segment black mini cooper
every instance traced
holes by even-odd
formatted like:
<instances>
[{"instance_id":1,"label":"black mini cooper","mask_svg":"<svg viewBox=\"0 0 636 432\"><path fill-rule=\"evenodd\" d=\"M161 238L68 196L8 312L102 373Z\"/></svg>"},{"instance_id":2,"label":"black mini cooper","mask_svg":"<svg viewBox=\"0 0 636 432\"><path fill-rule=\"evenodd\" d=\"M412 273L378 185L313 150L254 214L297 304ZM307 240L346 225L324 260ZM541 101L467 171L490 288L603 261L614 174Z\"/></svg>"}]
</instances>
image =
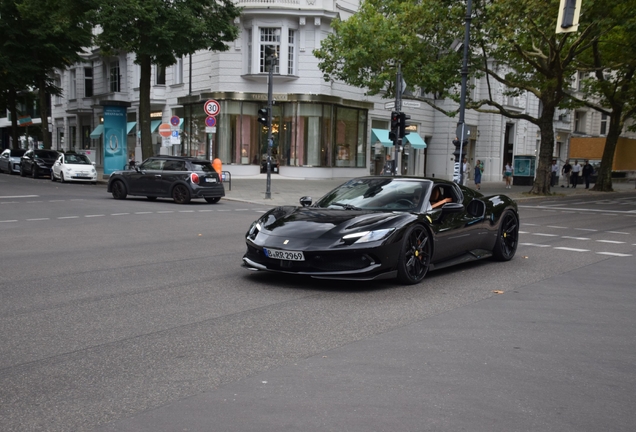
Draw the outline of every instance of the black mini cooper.
<instances>
[{"instance_id":1,"label":"black mini cooper","mask_svg":"<svg viewBox=\"0 0 636 432\"><path fill-rule=\"evenodd\" d=\"M186 204L193 198L203 198L209 203L217 203L221 197L225 196L224 187L219 176L212 166L210 161L189 157L167 156L156 156L148 159L139 165L130 170L115 171L110 176L107 190L116 199L125 199L128 195L145 196L150 200L154 200L160 197L172 198L178 204Z\"/></svg>"}]
</instances>

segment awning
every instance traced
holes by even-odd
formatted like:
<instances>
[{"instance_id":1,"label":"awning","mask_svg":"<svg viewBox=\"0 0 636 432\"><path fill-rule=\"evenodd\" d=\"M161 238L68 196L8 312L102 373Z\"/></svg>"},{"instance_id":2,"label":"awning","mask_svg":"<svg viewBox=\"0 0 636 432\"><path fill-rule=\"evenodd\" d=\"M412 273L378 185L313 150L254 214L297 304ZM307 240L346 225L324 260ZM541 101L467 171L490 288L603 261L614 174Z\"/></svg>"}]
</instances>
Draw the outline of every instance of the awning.
<instances>
[{"instance_id":1,"label":"awning","mask_svg":"<svg viewBox=\"0 0 636 432\"><path fill-rule=\"evenodd\" d=\"M103 124L99 124L90 134L90 137L93 139L99 139L103 132Z\"/></svg>"},{"instance_id":2,"label":"awning","mask_svg":"<svg viewBox=\"0 0 636 432\"><path fill-rule=\"evenodd\" d=\"M162 122L161 120L155 120L151 121L151 133L154 133Z\"/></svg>"},{"instance_id":3,"label":"awning","mask_svg":"<svg viewBox=\"0 0 636 432\"><path fill-rule=\"evenodd\" d=\"M382 143L382 145L386 147L390 147L393 146L393 142L389 139L389 132L388 130L378 129L372 129L372 142L374 143L378 141Z\"/></svg>"},{"instance_id":4,"label":"awning","mask_svg":"<svg viewBox=\"0 0 636 432\"><path fill-rule=\"evenodd\" d=\"M128 122L127 125L127 134L129 134L131 130L135 127L136 123L137 122Z\"/></svg>"},{"instance_id":5,"label":"awning","mask_svg":"<svg viewBox=\"0 0 636 432\"><path fill-rule=\"evenodd\" d=\"M184 120L183 118L180 118L179 127L180 130L183 130L183 126Z\"/></svg>"},{"instance_id":6,"label":"awning","mask_svg":"<svg viewBox=\"0 0 636 432\"><path fill-rule=\"evenodd\" d=\"M404 138L410 143L413 148L418 149L423 149L427 148L427 145L418 133L414 133L412 132L405 136Z\"/></svg>"}]
</instances>

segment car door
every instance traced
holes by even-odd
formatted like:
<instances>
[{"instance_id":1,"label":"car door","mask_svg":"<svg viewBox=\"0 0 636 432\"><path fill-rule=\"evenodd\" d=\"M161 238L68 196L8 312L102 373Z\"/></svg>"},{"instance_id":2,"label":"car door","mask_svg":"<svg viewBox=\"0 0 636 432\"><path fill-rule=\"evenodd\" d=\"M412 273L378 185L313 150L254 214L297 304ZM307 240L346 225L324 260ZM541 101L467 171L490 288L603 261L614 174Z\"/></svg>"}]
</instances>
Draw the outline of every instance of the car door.
<instances>
[{"instance_id":1,"label":"car door","mask_svg":"<svg viewBox=\"0 0 636 432\"><path fill-rule=\"evenodd\" d=\"M168 196L173 184L180 179L187 177L187 168L184 160L166 160L163 166L162 176L158 184L160 194L164 196Z\"/></svg>"},{"instance_id":2,"label":"car door","mask_svg":"<svg viewBox=\"0 0 636 432\"><path fill-rule=\"evenodd\" d=\"M34 163L35 163L33 159L33 150L28 150L23 156L21 162L21 169L22 173L26 174L30 174L32 172Z\"/></svg>"},{"instance_id":3,"label":"car door","mask_svg":"<svg viewBox=\"0 0 636 432\"><path fill-rule=\"evenodd\" d=\"M163 166L165 159L151 158L142 163L139 168L134 171L127 173L127 177L129 184L129 193L135 195L160 196L158 192L160 189L159 183L161 180Z\"/></svg>"},{"instance_id":4,"label":"car door","mask_svg":"<svg viewBox=\"0 0 636 432\"><path fill-rule=\"evenodd\" d=\"M60 155L53 165L52 168L53 176L56 178L61 178L61 174L63 167L65 155Z\"/></svg>"},{"instance_id":5,"label":"car door","mask_svg":"<svg viewBox=\"0 0 636 432\"><path fill-rule=\"evenodd\" d=\"M0 170L10 172L10 169L11 170L9 157L10 151L11 150L7 149L0 154Z\"/></svg>"}]
</instances>

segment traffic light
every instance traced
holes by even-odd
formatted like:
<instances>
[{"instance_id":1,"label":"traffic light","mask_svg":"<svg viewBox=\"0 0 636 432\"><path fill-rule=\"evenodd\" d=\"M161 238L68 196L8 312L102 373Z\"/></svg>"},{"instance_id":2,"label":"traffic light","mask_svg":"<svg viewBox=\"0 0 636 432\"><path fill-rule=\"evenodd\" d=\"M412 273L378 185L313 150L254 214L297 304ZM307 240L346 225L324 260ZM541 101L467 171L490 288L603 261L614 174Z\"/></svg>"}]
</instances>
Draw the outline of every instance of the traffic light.
<instances>
[{"instance_id":1,"label":"traffic light","mask_svg":"<svg viewBox=\"0 0 636 432\"><path fill-rule=\"evenodd\" d=\"M399 128L400 114L399 112L393 111L391 114L391 125L389 135L389 140L394 141L397 137L398 132Z\"/></svg>"},{"instance_id":2,"label":"traffic light","mask_svg":"<svg viewBox=\"0 0 636 432\"><path fill-rule=\"evenodd\" d=\"M258 110L258 122L266 126L268 126L268 121L269 117L268 112L268 108L262 108Z\"/></svg>"},{"instance_id":3,"label":"traffic light","mask_svg":"<svg viewBox=\"0 0 636 432\"><path fill-rule=\"evenodd\" d=\"M412 117L410 115L406 115L404 112L400 112L399 115L399 132L398 137L401 138L405 138L403 137L410 133L406 131L406 127L410 125L406 121Z\"/></svg>"}]
</instances>

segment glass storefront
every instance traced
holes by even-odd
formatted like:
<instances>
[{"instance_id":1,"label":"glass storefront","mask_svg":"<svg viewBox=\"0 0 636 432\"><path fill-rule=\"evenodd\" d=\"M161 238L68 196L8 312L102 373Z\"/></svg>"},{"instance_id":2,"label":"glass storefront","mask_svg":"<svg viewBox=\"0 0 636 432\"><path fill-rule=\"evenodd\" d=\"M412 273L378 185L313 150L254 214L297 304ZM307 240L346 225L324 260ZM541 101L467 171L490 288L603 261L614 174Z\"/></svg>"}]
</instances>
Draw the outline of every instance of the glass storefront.
<instances>
[{"instance_id":1,"label":"glass storefront","mask_svg":"<svg viewBox=\"0 0 636 432\"><path fill-rule=\"evenodd\" d=\"M367 156L366 126L368 109L347 107L334 104L298 101L277 101L272 109L272 155L281 166L310 167L365 167ZM225 163L241 165L260 165L267 152L267 127L258 122L258 110L266 106L266 101L218 100L221 106L220 113L216 117L216 129L214 133L206 133L205 116L201 101L193 102L175 110L173 114L184 118L184 130L180 154L213 158L218 157Z\"/></svg>"}]
</instances>

